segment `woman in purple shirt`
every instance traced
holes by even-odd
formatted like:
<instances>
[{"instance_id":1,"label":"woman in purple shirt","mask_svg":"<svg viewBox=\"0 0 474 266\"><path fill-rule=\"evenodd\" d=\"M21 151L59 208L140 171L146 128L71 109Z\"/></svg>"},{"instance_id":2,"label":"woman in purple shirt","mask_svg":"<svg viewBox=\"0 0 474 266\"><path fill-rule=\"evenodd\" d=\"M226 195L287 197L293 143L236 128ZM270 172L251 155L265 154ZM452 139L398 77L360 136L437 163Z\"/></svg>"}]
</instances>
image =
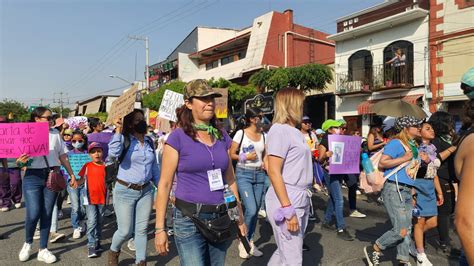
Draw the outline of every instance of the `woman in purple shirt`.
<instances>
[{"instance_id":1,"label":"woman in purple shirt","mask_svg":"<svg viewBox=\"0 0 474 266\"><path fill-rule=\"evenodd\" d=\"M165 230L165 214L171 188L175 174L177 178L177 186L175 194L174 231L176 244L181 264L185 266L224 265L226 252L233 239L228 239L220 243L211 243L200 233L189 216L197 217L201 220L212 221L227 215L227 208L224 202L224 184L228 184L237 199L240 216L240 230L242 235L246 235L246 228L243 219L238 192L228 151L229 151L232 141L225 131L216 128L215 107L215 97L222 96L211 89L205 80L194 80L186 84L184 94L185 104L177 110L178 128L170 134L163 151L162 170L155 206L157 211L156 216L155 243L156 249L159 254L165 256L169 250L168 236Z\"/></svg>"},{"instance_id":2,"label":"woman in purple shirt","mask_svg":"<svg viewBox=\"0 0 474 266\"><path fill-rule=\"evenodd\" d=\"M304 92L293 88L285 88L278 92L275 99L275 114L272 126L268 134L268 172L272 184L266 195L266 208L273 231L277 248L267 265L302 265L303 259L303 237L306 229L310 208L310 197L306 190L311 187L313 178L311 152L303 135L295 126L301 123L303 111Z\"/></svg>"}]
</instances>

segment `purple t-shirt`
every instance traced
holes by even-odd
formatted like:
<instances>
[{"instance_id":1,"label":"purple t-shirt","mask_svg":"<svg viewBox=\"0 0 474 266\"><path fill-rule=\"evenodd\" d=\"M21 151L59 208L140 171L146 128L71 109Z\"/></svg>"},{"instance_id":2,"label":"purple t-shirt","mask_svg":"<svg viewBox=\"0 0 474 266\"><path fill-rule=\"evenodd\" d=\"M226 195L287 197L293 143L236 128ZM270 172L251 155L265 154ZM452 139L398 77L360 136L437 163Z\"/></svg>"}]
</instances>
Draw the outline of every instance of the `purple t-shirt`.
<instances>
[{"instance_id":1,"label":"purple t-shirt","mask_svg":"<svg viewBox=\"0 0 474 266\"><path fill-rule=\"evenodd\" d=\"M304 189L310 187L312 183L312 177L313 179L311 152L309 146L308 146L304 136L301 131L287 124L274 124L271 128L268 134L268 154L282 158L283 160L282 174L284 183L288 185Z\"/></svg>"},{"instance_id":2,"label":"purple t-shirt","mask_svg":"<svg viewBox=\"0 0 474 266\"><path fill-rule=\"evenodd\" d=\"M225 172L228 166L229 160L228 151L231 145L232 141L226 132L223 132L223 138L215 142L213 146L208 146L198 141L194 141L190 136L186 135L182 129L178 128L171 133L167 139L166 143L175 149L179 154L179 158L176 175L177 175L177 185L175 194L176 198L192 203L213 204L220 204L224 202L223 195L223 190L210 191L210 189L207 171L213 169L212 162L212 156L214 159L215 169L221 169L224 184L226 183L225 176Z\"/></svg>"}]
</instances>

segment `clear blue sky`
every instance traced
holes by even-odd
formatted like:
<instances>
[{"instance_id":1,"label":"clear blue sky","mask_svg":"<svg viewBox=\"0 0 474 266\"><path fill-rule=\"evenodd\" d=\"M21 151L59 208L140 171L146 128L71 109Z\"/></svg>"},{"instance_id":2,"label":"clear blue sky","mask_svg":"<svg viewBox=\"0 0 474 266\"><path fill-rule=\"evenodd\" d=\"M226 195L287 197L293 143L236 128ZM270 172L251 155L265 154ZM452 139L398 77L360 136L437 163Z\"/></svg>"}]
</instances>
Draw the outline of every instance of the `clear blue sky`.
<instances>
[{"instance_id":1,"label":"clear blue sky","mask_svg":"<svg viewBox=\"0 0 474 266\"><path fill-rule=\"evenodd\" d=\"M107 76L113 73L133 82L135 78L135 60L137 56L137 80L144 79L145 51L143 41L131 41L127 39L127 34L146 35L150 39L150 64L163 60L189 32L198 25L219 27L238 28L250 26L254 18L272 10L281 12L289 8L294 10L294 19L296 23L331 33L335 32L337 18L374 5L384 0L279 0L256 0L252 1L222 0L176 0L172 1L144 0L0 0L0 101L4 98L15 99L28 105L39 104L41 97L44 103L52 103L52 99L61 91L67 93L70 103L108 91L112 94L120 93L121 89L113 90L127 85L122 81Z\"/></svg>"}]
</instances>

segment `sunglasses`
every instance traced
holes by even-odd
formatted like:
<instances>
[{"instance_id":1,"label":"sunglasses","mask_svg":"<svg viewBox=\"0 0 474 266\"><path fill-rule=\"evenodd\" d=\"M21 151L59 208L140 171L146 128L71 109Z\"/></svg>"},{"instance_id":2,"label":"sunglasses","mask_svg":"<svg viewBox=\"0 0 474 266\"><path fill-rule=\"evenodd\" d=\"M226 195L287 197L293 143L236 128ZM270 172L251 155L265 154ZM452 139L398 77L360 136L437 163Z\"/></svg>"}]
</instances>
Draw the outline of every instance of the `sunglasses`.
<instances>
[{"instance_id":1,"label":"sunglasses","mask_svg":"<svg viewBox=\"0 0 474 266\"><path fill-rule=\"evenodd\" d=\"M304 124L312 124L312 122L310 121L303 121Z\"/></svg>"},{"instance_id":2,"label":"sunglasses","mask_svg":"<svg viewBox=\"0 0 474 266\"><path fill-rule=\"evenodd\" d=\"M77 142L82 143L85 141L81 140L72 140L72 143L76 143Z\"/></svg>"}]
</instances>

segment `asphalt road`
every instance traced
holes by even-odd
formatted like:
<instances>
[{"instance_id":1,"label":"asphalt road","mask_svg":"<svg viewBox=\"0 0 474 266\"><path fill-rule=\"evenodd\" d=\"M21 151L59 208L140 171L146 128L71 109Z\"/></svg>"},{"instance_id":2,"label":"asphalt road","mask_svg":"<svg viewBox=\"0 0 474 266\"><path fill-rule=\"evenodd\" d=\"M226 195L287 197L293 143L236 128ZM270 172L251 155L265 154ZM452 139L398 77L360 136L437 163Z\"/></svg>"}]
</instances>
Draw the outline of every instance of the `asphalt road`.
<instances>
[{"instance_id":1,"label":"asphalt road","mask_svg":"<svg viewBox=\"0 0 474 266\"><path fill-rule=\"evenodd\" d=\"M383 206L379 206L374 203L368 203L364 195L358 197L358 207L361 212L365 213L368 217L364 219L347 217L349 211L345 211L346 221L350 232L356 235L356 240L351 242L344 241L338 238L335 232L321 231L320 223L326 203L327 197L320 193L313 196L313 201L316 211L316 222L310 222L304 242L312 249L304 253L304 265L368 265L364 257L363 248L389 229L391 226ZM18 254L24 241L24 225L25 209L21 208L0 214L0 233L7 237L0 241L0 265L43 265L36 260L38 241L33 244L34 252L28 262L22 263L18 261ZM97 258L91 259L87 258L87 237L83 235L82 239L72 239L72 230L70 226L69 211L69 205L65 204L63 209L66 217L59 221L59 231L66 234L66 238L56 243L49 244L48 248L57 256L59 260L54 265L105 265L107 260L106 252ZM236 240L227 252L226 265L266 265L276 247L270 225L263 219L259 219L255 240L256 244L265 255L259 258L255 257L245 260L238 257L237 242ZM449 257L439 252L436 248L435 240L437 236L436 230L427 233L427 245L426 252L433 265L457 265L457 261L453 256ZM168 257L159 257L155 251L151 233L148 245L148 265L179 265L179 259L173 242ZM109 247L112 235L116 228L114 217L106 218L103 233L105 240L103 244L106 249ZM120 258L120 265L129 265L134 263L133 253L124 244ZM382 265L392 265L396 263L394 249L383 252ZM150 231L153 232L154 220L150 221ZM458 245L459 242L453 232L452 237ZM416 265L413 259L411 264Z\"/></svg>"}]
</instances>

